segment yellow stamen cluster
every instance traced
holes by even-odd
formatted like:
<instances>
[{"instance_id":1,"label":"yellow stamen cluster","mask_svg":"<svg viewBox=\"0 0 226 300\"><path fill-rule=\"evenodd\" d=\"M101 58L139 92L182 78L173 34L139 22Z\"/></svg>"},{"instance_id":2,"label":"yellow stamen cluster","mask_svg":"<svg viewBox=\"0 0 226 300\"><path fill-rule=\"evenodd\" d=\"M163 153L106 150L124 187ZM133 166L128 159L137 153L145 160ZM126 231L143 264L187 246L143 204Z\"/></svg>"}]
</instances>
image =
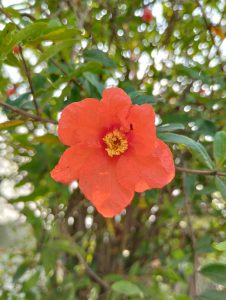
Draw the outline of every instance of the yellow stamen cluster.
<instances>
[{"instance_id":1,"label":"yellow stamen cluster","mask_svg":"<svg viewBox=\"0 0 226 300\"><path fill-rule=\"evenodd\" d=\"M107 147L105 149L110 157L121 155L123 153L128 149L128 142L126 137L120 130L116 129L111 132L105 135L105 136L103 139Z\"/></svg>"}]
</instances>

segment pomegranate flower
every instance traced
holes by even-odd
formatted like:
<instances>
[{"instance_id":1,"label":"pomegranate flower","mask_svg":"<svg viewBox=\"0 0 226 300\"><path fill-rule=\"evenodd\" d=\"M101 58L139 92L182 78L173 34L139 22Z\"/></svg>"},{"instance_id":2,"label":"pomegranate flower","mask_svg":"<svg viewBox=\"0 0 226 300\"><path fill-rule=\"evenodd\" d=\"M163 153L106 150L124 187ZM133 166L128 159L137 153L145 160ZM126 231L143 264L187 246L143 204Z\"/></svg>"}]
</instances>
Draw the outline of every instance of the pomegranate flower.
<instances>
[{"instance_id":1,"label":"pomegranate flower","mask_svg":"<svg viewBox=\"0 0 226 300\"><path fill-rule=\"evenodd\" d=\"M106 217L112 217L116 215L129 205L133 198L135 192L143 192L146 190L154 188L161 188L170 182L174 177L175 173L175 169L172 155L167 145L156 137L155 120L155 115L152 106L148 104L138 105L132 105L130 97L120 88L110 88L103 91L103 98L100 100L90 98L70 104L64 108L59 121L58 135L61 142L70 146L62 155L56 167L52 170L51 175L53 179L64 184L68 184L74 180L78 180L80 189L102 215Z\"/></svg>"}]
</instances>

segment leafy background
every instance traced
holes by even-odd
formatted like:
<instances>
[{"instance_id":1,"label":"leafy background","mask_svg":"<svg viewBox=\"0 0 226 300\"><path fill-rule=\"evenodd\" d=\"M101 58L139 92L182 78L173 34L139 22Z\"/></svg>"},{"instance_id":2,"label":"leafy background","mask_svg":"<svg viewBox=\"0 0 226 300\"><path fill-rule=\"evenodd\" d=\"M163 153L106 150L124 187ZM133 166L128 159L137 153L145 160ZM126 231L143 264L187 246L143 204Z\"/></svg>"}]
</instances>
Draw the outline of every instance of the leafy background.
<instances>
[{"instance_id":1,"label":"leafy background","mask_svg":"<svg viewBox=\"0 0 226 300\"><path fill-rule=\"evenodd\" d=\"M19 1L0 1L0 108L0 239L0 300L77 299L144 299L163 300L167 299L184 300L195 299L226 300L226 210L225 206L226 194L226 115L224 62L225 58L225 43L224 34L226 22L224 16L225 2L221 0L155 0L107 0L45 0ZM100 98L103 88L108 86L119 86L129 93L134 103L151 103L155 108L158 136L169 144L173 152L177 169L176 179L162 190L153 190L137 195L128 209L113 219L103 219L79 191L76 184L66 187L53 181L49 174L65 148L59 142L56 134L58 114L67 104L89 97ZM142 21L143 7L149 7L154 17L149 23Z\"/></svg>"}]
</instances>

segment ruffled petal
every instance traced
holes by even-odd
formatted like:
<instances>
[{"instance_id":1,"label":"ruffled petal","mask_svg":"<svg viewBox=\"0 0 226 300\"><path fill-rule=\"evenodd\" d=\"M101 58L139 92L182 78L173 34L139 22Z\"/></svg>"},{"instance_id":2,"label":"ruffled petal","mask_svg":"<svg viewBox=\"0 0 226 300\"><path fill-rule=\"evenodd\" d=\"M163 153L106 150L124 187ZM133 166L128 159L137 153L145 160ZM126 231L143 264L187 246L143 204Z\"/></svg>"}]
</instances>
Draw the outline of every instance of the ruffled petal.
<instances>
[{"instance_id":1,"label":"ruffled petal","mask_svg":"<svg viewBox=\"0 0 226 300\"><path fill-rule=\"evenodd\" d=\"M96 147L100 146L99 143L99 138L101 127L102 121L100 111L100 102L96 99L88 98L79 102L75 102L66 106L62 112L59 122L58 132L59 138L65 145L73 146L79 143L83 143L92 146Z\"/></svg>"},{"instance_id":2,"label":"ruffled petal","mask_svg":"<svg viewBox=\"0 0 226 300\"><path fill-rule=\"evenodd\" d=\"M168 146L162 141L157 139L155 145L155 149L152 154L148 156L138 155L134 152L135 153L128 153L128 155L122 155L118 161L117 166L117 177L120 182L124 187L129 189L133 189L137 192L142 192L149 189L156 188L161 188L170 182L174 178L175 174L175 168L173 159L172 154Z\"/></svg>"},{"instance_id":3,"label":"ruffled petal","mask_svg":"<svg viewBox=\"0 0 226 300\"><path fill-rule=\"evenodd\" d=\"M85 167L82 168L80 172L79 182L79 186L81 190L87 198L87 199L91 201L96 208L98 212L102 214L105 217L112 217L120 213L132 200L134 194L133 190L122 187L119 181L117 180L115 172L115 163L111 160L101 155L94 154L89 160Z\"/></svg>"},{"instance_id":4,"label":"ruffled petal","mask_svg":"<svg viewBox=\"0 0 226 300\"><path fill-rule=\"evenodd\" d=\"M153 109L150 104L144 104L142 105L133 105L130 111L128 118L128 122L130 125L131 130L131 134L130 147L139 155L143 155L147 156L151 153L154 147L156 138L155 119L155 114Z\"/></svg>"},{"instance_id":5,"label":"ruffled petal","mask_svg":"<svg viewBox=\"0 0 226 300\"><path fill-rule=\"evenodd\" d=\"M79 172L81 168L82 167L93 152L93 150L91 149L83 149L79 147L75 146L74 146L65 150L65 151L62 155L58 163L55 167L51 172L51 176L55 181L60 182L64 184L68 184L72 182L73 180L77 180L79 177Z\"/></svg>"},{"instance_id":6,"label":"ruffled petal","mask_svg":"<svg viewBox=\"0 0 226 300\"><path fill-rule=\"evenodd\" d=\"M103 91L101 103L102 103L103 118L106 128L108 128L112 126L113 125L120 125L124 123L129 111L129 110L132 106L131 98L121 89L119 88L108 88Z\"/></svg>"}]
</instances>

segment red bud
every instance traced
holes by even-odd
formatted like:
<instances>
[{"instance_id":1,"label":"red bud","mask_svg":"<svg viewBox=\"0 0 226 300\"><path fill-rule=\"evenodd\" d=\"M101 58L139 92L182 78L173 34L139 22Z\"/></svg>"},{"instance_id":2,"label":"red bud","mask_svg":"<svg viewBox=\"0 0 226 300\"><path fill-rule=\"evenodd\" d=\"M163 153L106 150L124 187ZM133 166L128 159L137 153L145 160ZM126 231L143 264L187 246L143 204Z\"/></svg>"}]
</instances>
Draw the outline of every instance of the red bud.
<instances>
[{"instance_id":1,"label":"red bud","mask_svg":"<svg viewBox=\"0 0 226 300\"><path fill-rule=\"evenodd\" d=\"M15 54L16 55L20 53L21 51L21 50L20 46L16 45L17 46L14 46L12 51L14 55Z\"/></svg>"},{"instance_id":2,"label":"red bud","mask_svg":"<svg viewBox=\"0 0 226 300\"><path fill-rule=\"evenodd\" d=\"M151 8L145 7L143 12L143 16L142 17L143 21L148 23L152 21L154 17L153 18L152 11L149 9Z\"/></svg>"}]
</instances>

